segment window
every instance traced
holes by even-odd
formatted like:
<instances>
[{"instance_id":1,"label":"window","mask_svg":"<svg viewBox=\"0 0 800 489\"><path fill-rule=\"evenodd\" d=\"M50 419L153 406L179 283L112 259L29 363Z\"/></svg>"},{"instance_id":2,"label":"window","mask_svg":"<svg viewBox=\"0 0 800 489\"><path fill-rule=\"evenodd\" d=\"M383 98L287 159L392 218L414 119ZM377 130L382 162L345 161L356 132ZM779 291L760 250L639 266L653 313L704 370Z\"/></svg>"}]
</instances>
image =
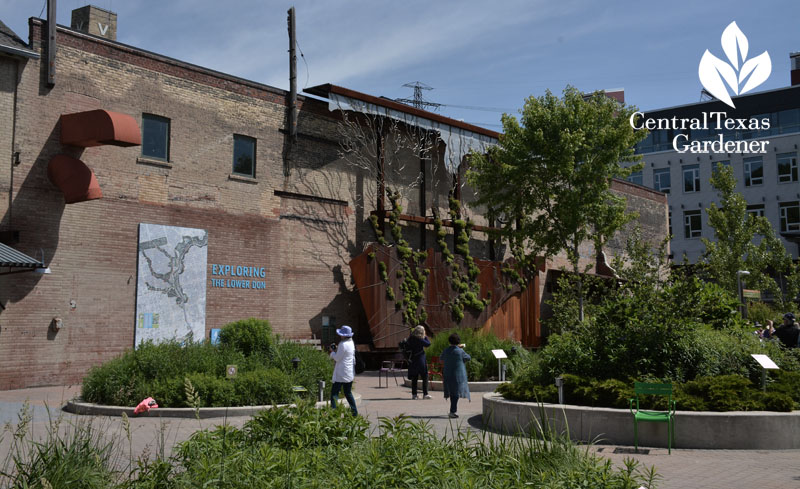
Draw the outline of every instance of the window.
<instances>
[{"instance_id":1,"label":"window","mask_svg":"<svg viewBox=\"0 0 800 489\"><path fill-rule=\"evenodd\" d=\"M169 160L170 119L150 114L142 114L142 156L144 157L167 161Z\"/></svg>"},{"instance_id":2,"label":"window","mask_svg":"<svg viewBox=\"0 0 800 489\"><path fill-rule=\"evenodd\" d=\"M684 192L688 193L692 192L696 192L700 191L699 165L689 165L683 167Z\"/></svg>"},{"instance_id":3,"label":"window","mask_svg":"<svg viewBox=\"0 0 800 489\"><path fill-rule=\"evenodd\" d=\"M778 183L786 183L798 181L798 170L797 157L796 153L785 153L777 155L778 179Z\"/></svg>"},{"instance_id":4,"label":"window","mask_svg":"<svg viewBox=\"0 0 800 489\"><path fill-rule=\"evenodd\" d=\"M653 175L654 189L658 190L669 195L671 186L670 173L670 168L665 168L663 169L658 169L654 170Z\"/></svg>"},{"instance_id":5,"label":"window","mask_svg":"<svg viewBox=\"0 0 800 489\"><path fill-rule=\"evenodd\" d=\"M744 168L745 186L747 187L759 185L763 185L763 161L761 156L755 157L744 158Z\"/></svg>"},{"instance_id":6,"label":"window","mask_svg":"<svg viewBox=\"0 0 800 489\"><path fill-rule=\"evenodd\" d=\"M780 203L780 232L800 231L800 202L795 201L795 202Z\"/></svg>"},{"instance_id":7,"label":"window","mask_svg":"<svg viewBox=\"0 0 800 489\"><path fill-rule=\"evenodd\" d=\"M694 210L692 211L684 211L684 216L685 238L687 239L700 237L702 233L701 214L701 210Z\"/></svg>"},{"instance_id":8,"label":"window","mask_svg":"<svg viewBox=\"0 0 800 489\"><path fill-rule=\"evenodd\" d=\"M643 172L640 170L641 171L633 172L628 176L627 181L635 184L642 185L643 185Z\"/></svg>"},{"instance_id":9,"label":"window","mask_svg":"<svg viewBox=\"0 0 800 489\"><path fill-rule=\"evenodd\" d=\"M754 204L747 206L747 213L754 216L759 217L765 217L765 208L764 204Z\"/></svg>"},{"instance_id":10,"label":"window","mask_svg":"<svg viewBox=\"0 0 800 489\"><path fill-rule=\"evenodd\" d=\"M255 165L256 143L256 139L240 135L234 135L233 168L233 173L239 175L255 177Z\"/></svg>"},{"instance_id":11,"label":"window","mask_svg":"<svg viewBox=\"0 0 800 489\"><path fill-rule=\"evenodd\" d=\"M731 165L729 160L720 160L722 161L713 162L712 165L712 172L716 172L718 169L720 165L727 167L730 167Z\"/></svg>"}]
</instances>

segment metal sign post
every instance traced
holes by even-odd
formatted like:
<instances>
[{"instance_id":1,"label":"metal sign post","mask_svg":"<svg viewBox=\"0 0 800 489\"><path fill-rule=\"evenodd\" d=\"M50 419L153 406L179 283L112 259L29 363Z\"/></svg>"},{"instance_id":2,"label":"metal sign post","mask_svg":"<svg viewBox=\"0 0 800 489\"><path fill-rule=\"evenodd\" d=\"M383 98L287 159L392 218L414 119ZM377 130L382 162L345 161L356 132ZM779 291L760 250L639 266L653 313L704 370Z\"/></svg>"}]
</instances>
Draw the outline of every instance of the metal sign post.
<instances>
[{"instance_id":1,"label":"metal sign post","mask_svg":"<svg viewBox=\"0 0 800 489\"><path fill-rule=\"evenodd\" d=\"M505 351L501 349L496 349L491 351L498 361L498 378L501 382L505 382L505 371L502 367L502 359L508 358Z\"/></svg>"},{"instance_id":2,"label":"metal sign post","mask_svg":"<svg viewBox=\"0 0 800 489\"><path fill-rule=\"evenodd\" d=\"M761 354L750 354L759 364L762 368L762 391L766 391L766 373L768 369L780 369L767 355Z\"/></svg>"}]
</instances>

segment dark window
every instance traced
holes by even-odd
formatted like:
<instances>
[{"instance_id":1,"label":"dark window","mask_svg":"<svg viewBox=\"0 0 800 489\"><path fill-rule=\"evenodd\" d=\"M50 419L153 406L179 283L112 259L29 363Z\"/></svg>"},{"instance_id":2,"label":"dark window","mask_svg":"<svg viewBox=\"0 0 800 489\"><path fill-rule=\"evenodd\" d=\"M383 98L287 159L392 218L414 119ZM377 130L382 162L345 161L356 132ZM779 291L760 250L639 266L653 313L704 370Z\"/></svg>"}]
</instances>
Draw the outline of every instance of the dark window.
<instances>
[{"instance_id":1,"label":"dark window","mask_svg":"<svg viewBox=\"0 0 800 489\"><path fill-rule=\"evenodd\" d=\"M662 169L656 169L653 173L654 189L658 190L669 195L671 187L670 168L664 168Z\"/></svg>"},{"instance_id":2,"label":"dark window","mask_svg":"<svg viewBox=\"0 0 800 489\"><path fill-rule=\"evenodd\" d=\"M744 169L745 185L746 187L758 185L763 185L763 161L761 156L755 157L744 158Z\"/></svg>"},{"instance_id":3,"label":"dark window","mask_svg":"<svg viewBox=\"0 0 800 489\"><path fill-rule=\"evenodd\" d=\"M251 177L255 177L255 165L256 143L256 139L240 135L234 135L233 168L233 174L242 175Z\"/></svg>"},{"instance_id":4,"label":"dark window","mask_svg":"<svg viewBox=\"0 0 800 489\"><path fill-rule=\"evenodd\" d=\"M700 191L699 165L688 165L683 167L684 191L687 193Z\"/></svg>"},{"instance_id":5,"label":"dark window","mask_svg":"<svg viewBox=\"0 0 800 489\"><path fill-rule=\"evenodd\" d=\"M779 183L786 183L798 181L798 166L796 153L784 153L777 155L778 179Z\"/></svg>"},{"instance_id":6,"label":"dark window","mask_svg":"<svg viewBox=\"0 0 800 489\"><path fill-rule=\"evenodd\" d=\"M729 160L720 160L722 161L713 162L712 165L712 174L715 174L718 170L720 166L730 167L731 165Z\"/></svg>"},{"instance_id":7,"label":"dark window","mask_svg":"<svg viewBox=\"0 0 800 489\"><path fill-rule=\"evenodd\" d=\"M794 202L789 202L780 204L780 232L800 231L800 203L796 201Z\"/></svg>"},{"instance_id":8,"label":"dark window","mask_svg":"<svg viewBox=\"0 0 800 489\"><path fill-rule=\"evenodd\" d=\"M627 181L635 184L642 185L643 185L643 172L640 170L641 171L633 172L628 176Z\"/></svg>"},{"instance_id":9,"label":"dark window","mask_svg":"<svg viewBox=\"0 0 800 489\"><path fill-rule=\"evenodd\" d=\"M765 204L754 204L752 205L748 205L746 209L748 214L758 217L765 217Z\"/></svg>"},{"instance_id":10,"label":"dark window","mask_svg":"<svg viewBox=\"0 0 800 489\"><path fill-rule=\"evenodd\" d=\"M684 214L685 238L687 239L700 237L702 235L701 210L696 210L694 211L685 211Z\"/></svg>"},{"instance_id":11,"label":"dark window","mask_svg":"<svg viewBox=\"0 0 800 489\"><path fill-rule=\"evenodd\" d=\"M169 160L170 119L150 114L142 114L142 156L167 161Z\"/></svg>"}]
</instances>

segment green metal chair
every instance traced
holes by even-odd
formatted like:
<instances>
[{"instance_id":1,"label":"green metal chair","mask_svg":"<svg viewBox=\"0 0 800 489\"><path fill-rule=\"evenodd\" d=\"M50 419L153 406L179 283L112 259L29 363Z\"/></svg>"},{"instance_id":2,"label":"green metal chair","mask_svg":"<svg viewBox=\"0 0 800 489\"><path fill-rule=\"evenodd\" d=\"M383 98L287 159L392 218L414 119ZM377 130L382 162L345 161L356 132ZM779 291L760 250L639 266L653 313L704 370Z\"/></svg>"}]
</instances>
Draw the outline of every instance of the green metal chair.
<instances>
[{"instance_id":1,"label":"green metal chair","mask_svg":"<svg viewBox=\"0 0 800 489\"><path fill-rule=\"evenodd\" d=\"M662 422L668 424L668 453L671 454L671 446L674 441L674 419L676 407L676 403L672 398L672 384L661 384L653 383L635 382L635 398L630 399L629 406L634 418L634 428L635 448L638 452L638 425L639 421L648 422ZM656 395L666 397L666 411L661 411L641 410L639 406L639 395Z\"/></svg>"}]
</instances>

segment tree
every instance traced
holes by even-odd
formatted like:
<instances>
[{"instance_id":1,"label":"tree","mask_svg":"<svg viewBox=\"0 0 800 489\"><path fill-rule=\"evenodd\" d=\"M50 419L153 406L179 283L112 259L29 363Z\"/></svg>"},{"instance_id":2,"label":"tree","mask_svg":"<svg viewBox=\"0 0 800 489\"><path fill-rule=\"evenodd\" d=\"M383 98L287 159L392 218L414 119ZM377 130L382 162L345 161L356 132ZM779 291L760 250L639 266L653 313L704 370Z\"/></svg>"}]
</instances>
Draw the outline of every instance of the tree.
<instances>
[{"instance_id":1,"label":"tree","mask_svg":"<svg viewBox=\"0 0 800 489\"><path fill-rule=\"evenodd\" d=\"M633 150L634 145L646 136L646 131L634 131L629 121L635 109L621 104L599 92L587 97L575 88L567 86L561 99L548 91L545 96L527 98L521 113L521 122L509 114L502 117L504 131L497 146L491 148L486 155L472 154L468 179L478 195L477 205L485 205L493 215L499 216L504 235L521 266L531 266L537 257L550 258L565 251L573 272L579 273L580 244L592 240L598 253L609 238L634 216L626 214L624 199L611 193L611 178L624 178L640 166L625 168L620 163L639 161Z\"/></svg>"},{"instance_id":2,"label":"tree","mask_svg":"<svg viewBox=\"0 0 800 489\"><path fill-rule=\"evenodd\" d=\"M747 202L741 194L736 192L736 180L730 167L718 164L712 175L711 184L718 192L719 206L713 202L707 210L709 217L709 224L714 230L715 240L702 239L705 246L704 259L709 276L727 290L738 295L737 270L748 270L750 274L741 278L747 286L769 291L781 306L797 296L800 279L797 267L781 241L776 235L768 219L747 212ZM769 272L781 274L786 281L786 295L782 291L780 285Z\"/></svg>"}]
</instances>

